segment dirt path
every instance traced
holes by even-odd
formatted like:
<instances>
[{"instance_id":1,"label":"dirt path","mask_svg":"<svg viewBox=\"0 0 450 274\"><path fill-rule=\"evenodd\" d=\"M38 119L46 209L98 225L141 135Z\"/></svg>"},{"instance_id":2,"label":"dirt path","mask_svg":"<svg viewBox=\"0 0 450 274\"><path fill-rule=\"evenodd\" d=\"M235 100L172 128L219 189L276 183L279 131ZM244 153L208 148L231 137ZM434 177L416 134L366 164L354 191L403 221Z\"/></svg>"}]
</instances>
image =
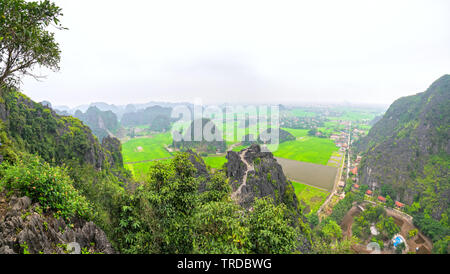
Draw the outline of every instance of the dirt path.
<instances>
[{"instance_id":1,"label":"dirt path","mask_svg":"<svg viewBox=\"0 0 450 274\"><path fill-rule=\"evenodd\" d=\"M360 213L361 211L359 207L357 206L353 206L346 214L343 219L340 225L342 229L343 235L349 238L351 238L352 234L352 226L354 219L354 217Z\"/></svg>"},{"instance_id":2,"label":"dirt path","mask_svg":"<svg viewBox=\"0 0 450 274\"><path fill-rule=\"evenodd\" d=\"M233 144L227 149L227 153L229 151L232 151L232 149L238 146L242 145L242 142L238 142L238 143Z\"/></svg>"},{"instance_id":3,"label":"dirt path","mask_svg":"<svg viewBox=\"0 0 450 274\"><path fill-rule=\"evenodd\" d=\"M243 161L246 166L246 171L243 177L243 179L242 183L236 191L231 194L231 198L235 200L241 193L242 189L246 184L248 172L254 170L253 166L248 163L245 159L245 156L248 151L248 148L241 153L240 154L241 161Z\"/></svg>"}]
</instances>

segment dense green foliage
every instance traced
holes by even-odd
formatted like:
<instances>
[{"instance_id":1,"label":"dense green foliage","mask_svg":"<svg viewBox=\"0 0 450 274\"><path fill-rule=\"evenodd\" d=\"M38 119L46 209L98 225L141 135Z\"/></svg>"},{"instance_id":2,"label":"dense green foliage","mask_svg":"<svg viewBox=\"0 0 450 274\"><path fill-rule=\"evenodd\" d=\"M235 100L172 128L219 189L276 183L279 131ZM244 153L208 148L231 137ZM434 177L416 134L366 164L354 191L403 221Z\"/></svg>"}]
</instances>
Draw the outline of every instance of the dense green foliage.
<instances>
[{"instance_id":1,"label":"dense green foliage","mask_svg":"<svg viewBox=\"0 0 450 274\"><path fill-rule=\"evenodd\" d=\"M337 222L337 223L341 223L346 213L350 210L353 205L353 202L362 202L364 193L360 194L358 193L356 194L351 192L346 194L345 198L341 200L334 206L333 211L329 218Z\"/></svg>"},{"instance_id":2,"label":"dense green foliage","mask_svg":"<svg viewBox=\"0 0 450 274\"><path fill-rule=\"evenodd\" d=\"M262 198L255 201L253 212L249 215L249 243L251 246L251 250L255 253L267 254L268 253L292 253L295 249L298 230L288 225L289 219L287 212L286 206L282 204L275 206L271 200Z\"/></svg>"},{"instance_id":3,"label":"dense green foliage","mask_svg":"<svg viewBox=\"0 0 450 274\"><path fill-rule=\"evenodd\" d=\"M300 232L300 227L292 226L291 215L284 204L275 206L272 201L265 199L257 200L252 212L247 212L230 199L231 188L225 175L221 172L214 173L207 182L205 193L199 193L197 189L200 178L194 178L195 169L188 159L189 155L185 153L179 153L173 159L155 163L149 167L149 172L146 181L136 189L135 193L128 198L122 209L119 231L125 234L119 240L122 252L138 253L289 253L294 251L298 245L297 239Z\"/></svg>"},{"instance_id":4,"label":"dense green foliage","mask_svg":"<svg viewBox=\"0 0 450 274\"><path fill-rule=\"evenodd\" d=\"M78 191L73 187L74 182L70 177L66 169L59 167L54 167L43 161L36 156L24 155L19 161L14 164L10 164L5 162L0 165L0 173L2 177L1 185L8 191L16 192L29 197L35 202L39 202L42 207L56 211L56 217L60 216L66 219L77 216L87 219L93 218L92 208L84 196L80 195Z\"/></svg>"},{"instance_id":5,"label":"dense green foliage","mask_svg":"<svg viewBox=\"0 0 450 274\"><path fill-rule=\"evenodd\" d=\"M391 217L386 217L385 209L381 206L368 206L365 211L361 212L358 216L354 218L354 222L352 226L352 231L358 238L366 240L371 236L370 228L373 224L379 233L375 238L376 242L382 243L384 241L391 239L396 233L400 232L400 228L395 223L394 219Z\"/></svg>"},{"instance_id":6,"label":"dense green foliage","mask_svg":"<svg viewBox=\"0 0 450 274\"><path fill-rule=\"evenodd\" d=\"M194 217L195 222L193 250L194 253L217 254L229 254L248 253L249 251L248 247L246 246L248 242L247 235L248 234L247 229L243 224L244 220L242 218L239 207L234 203L227 201L212 201L200 205Z\"/></svg>"},{"instance_id":7,"label":"dense green foliage","mask_svg":"<svg viewBox=\"0 0 450 274\"><path fill-rule=\"evenodd\" d=\"M330 218L327 218L321 222L314 228L313 233L313 253L320 254L348 254L353 253L351 246L357 243L358 239L355 237L348 239L343 237L342 230L338 223Z\"/></svg>"},{"instance_id":8,"label":"dense green foliage","mask_svg":"<svg viewBox=\"0 0 450 274\"><path fill-rule=\"evenodd\" d=\"M448 178L450 163L448 140L450 131L450 75L444 75L433 83L426 91L410 96L400 98L391 105L384 116L371 128L368 135L360 140L357 145L359 151L364 154L359 170L360 180L363 184L379 183L382 195L389 195L394 201L398 200L410 205L414 202L421 202L421 212L425 212L435 219L440 220L442 214L446 212L449 205L450 182Z\"/></svg>"},{"instance_id":9,"label":"dense green foliage","mask_svg":"<svg viewBox=\"0 0 450 274\"><path fill-rule=\"evenodd\" d=\"M57 115L49 109L33 101L21 93L12 88L3 94L5 108L8 113L7 119L5 122L5 128L9 134L9 138L14 141L16 148L33 154L37 154L50 163L62 164L68 160L77 159L80 164L87 162L97 168L103 167L104 168L108 165L108 161L102 148L87 126L83 125L80 120L69 116L65 117L61 117Z\"/></svg>"}]
</instances>

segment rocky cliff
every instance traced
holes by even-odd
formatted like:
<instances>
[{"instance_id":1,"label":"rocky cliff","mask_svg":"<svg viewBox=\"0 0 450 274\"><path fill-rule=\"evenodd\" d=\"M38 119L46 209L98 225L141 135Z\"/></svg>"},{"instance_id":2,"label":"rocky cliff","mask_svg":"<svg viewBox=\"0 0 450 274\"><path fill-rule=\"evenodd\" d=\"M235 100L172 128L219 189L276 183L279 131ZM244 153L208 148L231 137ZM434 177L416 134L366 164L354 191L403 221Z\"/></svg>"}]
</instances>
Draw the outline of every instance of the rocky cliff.
<instances>
[{"instance_id":1,"label":"rocky cliff","mask_svg":"<svg viewBox=\"0 0 450 274\"><path fill-rule=\"evenodd\" d=\"M151 130L156 131L166 131L170 129L171 124L172 120L170 117L173 108L168 107L164 107L157 105L155 106L151 106L144 109L133 112L129 112L124 114L120 122L122 126L127 127L131 126L144 125L149 125Z\"/></svg>"},{"instance_id":2,"label":"rocky cliff","mask_svg":"<svg viewBox=\"0 0 450 274\"><path fill-rule=\"evenodd\" d=\"M241 205L246 208L250 208L255 198L270 196L276 204L284 203L289 207L298 210L298 201L295 195L293 185L286 179L281 166L277 162L272 153L268 152L262 152L259 145L253 144L249 148L239 151L241 152L228 151L227 156L228 161L226 165L227 177L229 177L233 192L232 197Z\"/></svg>"},{"instance_id":3,"label":"rocky cliff","mask_svg":"<svg viewBox=\"0 0 450 274\"><path fill-rule=\"evenodd\" d=\"M91 129L94 134L100 141L104 138L113 134L119 127L119 123L116 115L111 111L100 111L97 107L93 106L88 108L88 109L84 114L79 110L75 111L74 117L79 119L86 125Z\"/></svg>"},{"instance_id":4,"label":"rocky cliff","mask_svg":"<svg viewBox=\"0 0 450 274\"><path fill-rule=\"evenodd\" d=\"M76 118L69 116L60 116L50 108L37 103L18 91L14 90L3 90L0 102L0 117L3 128L7 133L8 138L13 141L14 145L17 149L40 155L47 162L58 164L62 164L70 160L75 160L83 164L87 163L98 169L104 168L108 165L122 166L122 163L113 163L114 159L110 158L106 148L102 147L98 140L92 133L91 129ZM0 140L3 143L7 143L7 140ZM2 138L6 138L5 134Z\"/></svg>"},{"instance_id":5,"label":"rocky cliff","mask_svg":"<svg viewBox=\"0 0 450 274\"><path fill-rule=\"evenodd\" d=\"M220 140L223 134L210 119L204 118L198 119L192 121L190 125L183 134L182 136L180 132L177 133L182 140L178 141L173 140L172 145L174 148L185 149L194 149L199 152L206 152L211 153L222 152L222 153L226 151L226 143L224 140ZM209 140L205 137L204 133L210 133L213 140Z\"/></svg>"},{"instance_id":6,"label":"rocky cliff","mask_svg":"<svg viewBox=\"0 0 450 274\"><path fill-rule=\"evenodd\" d=\"M366 184L373 189L385 189L384 194L388 194L393 198L409 204L416 200L427 199L426 203L430 208L434 217L439 218L441 213L445 211L450 200L450 184L448 179L450 160L450 75L445 75L437 80L424 92L396 100L389 108L383 117L372 127L367 136L361 139L357 145L357 149L364 155L359 172L359 179L361 183Z\"/></svg>"},{"instance_id":7,"label":"rocky cliff","mask_svg":"<svg viewBox=\"0 0 450 274\"><path fill-rule=\"evenodd\" d=\"M71 243L76 242L80 248L79 252L88 253L103 253L108 254L115 253L104 232L93 223L80 220L74 220L69 225L62 219L55 219L50 212L42 213L42 209L38 203L33 203L27 196L18 198L14 196L8 199L3 193L0 193L0 254L36 254L40 253L49 254L54 253L61 254L70 253Z\"/></svg>"}]
</instances>

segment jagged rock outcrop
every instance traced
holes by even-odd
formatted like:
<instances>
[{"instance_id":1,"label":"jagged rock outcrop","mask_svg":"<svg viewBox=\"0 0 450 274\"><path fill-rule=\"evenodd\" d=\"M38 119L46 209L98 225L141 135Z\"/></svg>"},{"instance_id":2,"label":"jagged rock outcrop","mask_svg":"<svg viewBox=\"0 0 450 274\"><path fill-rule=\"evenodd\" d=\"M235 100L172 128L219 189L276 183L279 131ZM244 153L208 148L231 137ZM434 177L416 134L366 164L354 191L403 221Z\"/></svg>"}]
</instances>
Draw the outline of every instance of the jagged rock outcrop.
<instances>
[{"instance_id":1,"label":"jagged rock outcrop","mask_svg":"<svg viewBox=\"0 0 450 274\"><path fill-rule=\"evenodd\" d=\"M242 144L248 146L254 144L275 143L282 143L287 141L291 141L297 139L292 134L285 130L279 128L275 130L279 131L278 132L278 136L277 136L272 132L273 128L269 128L261 132L257 138L252 134L248 134L242 137Z\"/></svg>"},{"instance_id":2,"label":"jagged rock outcrop","mask_svg":"<svg viewBox=\"0 0 450 274\"><path fill-rule=\"evenodd\" d=\"M293 226L300 226L303 233L299 235L298 242L298 251L302 253L307 253L311 251L311 241L308 235L310 234L306 219L298 205L298 201L292 184L286 179L281 166L276 160L271 152L262 152L261 147L257 144L253 144L248 148L244 149L239 152L228 151L227 156L226 172L232 188L231 198L243 207L251 211L255 198L271 197L275 204L285 204L290 212Z\"/></svg>"},{"instance_id":3,"label":"jagged rock outcrop","mask_svg":"<svg viewBox=\"0 0 450 274\"><path fill-rule=\"evenodd\" d=\"M203 160L198 154L194 152L190 149L189 149L185 152L189 154L189 159L190 161L196 169L197 170L195 176L196 177L205 176L205 177L209 175L206 165Z\"/></svg>"},{"instance_id":4,"label":"jagged rock outcrop","mask_svg":"<svg viewBox=\"0 0 450 274\"><path fill-rule=\"evenodd\" d=\"M100 111L96 106L91 106L84 114L79 110L75 111L74 117L79 119L91 129L93 133L101 142L103 138L111 135L118 129L119 123L116 115L111 111Z\"/></svg>"},{"instance_id":5,"label":"jagged rock outcrop","mask_svg":"<svg viewBox=\"0 0 450 274\"><path fill-rule=\"evenodd\" d=\"M222 152L222 153L226 151L226 143L224 140L220 140L222 133L212 120L205 118L200 118L192 121L190 125L183 134L179 132L175 132L177 138L181 138L181 140L173 140L172 145L174 148L187 149L195 149L199 152L206 152L211 153ZM205 136L206 133L212 135L207 138ZM209 138L214 139L210 140Z\"/></svg>"},{"instance_id":6,"label":"jagged rock outcrop","mask_svg":"<svg viewBox=\"0 0 450 274\"><path fill-rule=\"evenodd\" d=\"M168 107L164 107L157 105L153 106L150 106L144 109L139 110L135 112L129 112L124 114L120 122L122 126L127 127L131 126L144 125L149 125L151 130L156 131L165 131L169 130L172 122L171 116L172 108Z\"/></svg>"},{"instance_id":7,"label":"jagged rock outcrop","mask_svg":"<svg viewBox=\"0 0 450 274\"><path fill-rule=\"evenodd\" d=\"M120 140L114 137L108 136L102 139L102 146L106 151L109 155L111 157L108 157L111 166L116 167L122 167L123 165L122 146Z\"/></svg>"},{"instance_id":8,"label":"jagged rock outcrop","mask_svg":"<svg viewBox=\"0 0 450 274\"><path fill-rule=\"evenodd\" d=\"M279 128L277 129L268 128L268 129L260 133L258 140L259 143L266 143L264 142L271 143L282 143L287 141L291 141L297 139L292 134L285 130ZM273 130L277 130L278 132L278 136L274 135L272 131Z\"/></svg>"},{"instance_id":9,"label":"jagged rock outcrop","mask_svg":"<svg viewBox=\"0 0 450 274\"><path fill-rule=\"evenodd\" d=\"M55 219L51 213L42 213L42 209L38 203L32 204L31 200L27 196L18 198L14 196L9 200L0 192L0 254L6 254L29 253L33 254L42 253L46 254L53 253L61 254L69 253L67 246L71 243L76 242L83 251L94 253L103 253L110 254L115 253L104 232L100 229L92 222L88 222L78 219L72 221L71 224L67 224L63 219Z\"/></svg>"},{"instance_id":10,"label":"jagged rock outcrop","mask_svg":"<svg viewBox=\"0 0 450 274\"><path fill-rule=\"evenodd\" d=\"M226 165L227 176L229 177L233 192L232 197L241 205L246 208L250 208L255 198L270 196L276 204L284 203L291 208L298 209L298 202L292 184L286 178L283 172L281 165L279 165L271 152L262 152L259 145L253 144L249 148L239 151L241 152L228 151L227 156L228 161Z\"/></svg>"},{"instance_id":11,"label":"jagged rock outcrop","mask_svg":"<svg viewBox=\"0 0 450 274\"><path fill-rule=\"evenodd\" d=\"M200 180L198 188L200 193L206 191L206 185L210 175L207 169L206 165L201 157L196 153L190 149L189 149L185 152L189 154L189 160L193 165L197 172L193 175L197 178L201 177Z\"/></svg>"}]
</instances>

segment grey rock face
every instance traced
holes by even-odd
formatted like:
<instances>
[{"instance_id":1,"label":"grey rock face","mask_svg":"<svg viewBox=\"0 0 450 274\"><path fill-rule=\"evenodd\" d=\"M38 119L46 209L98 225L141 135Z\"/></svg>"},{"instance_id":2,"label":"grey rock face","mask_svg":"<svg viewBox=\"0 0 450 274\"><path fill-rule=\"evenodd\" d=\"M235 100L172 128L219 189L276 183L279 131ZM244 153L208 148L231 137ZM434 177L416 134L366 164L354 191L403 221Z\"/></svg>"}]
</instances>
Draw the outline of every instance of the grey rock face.
<instances>
[{"instance_id":1,"label":"grey rock face","mask_svg":"<svg viewBox=\"0 0 450 274\"><path fill-rule=\"evenodd\" d=\"M24 125L24 120L16 117L27 115L34 118L42 118L45 124L40 129L42 135L35 138L43 140L45 136L51 139L52 147L57 148L52 156L47 150L38 146L31 147L25 146L25 150L35 154L39 154L45 160L50 162L55 161L59 164L63 164L66 160L75 158L84 163L90 164L98 170L102 169L105 165L107 152L103 149L97 139L92 133L88 126L84 125L73 119L59 116L55 111L33 101L25 96L12 96L13 90L0 92L3 96L0 101L0 119L6 124L6 131L8 131L12 139L20 137L28 144L30 136L24 134L23 127L26 126L37 127L31 122L35 119L26 119ZM71 133L73 128L77 128L77 136L84 139L82 146L76 146L73 138L68 138L74 133ZM48 126L49 122L52 126Z\"/></svg>"},{"instance_id":2,"label":"grey rock face","mask_svg":"<svg viewBox=\"0 0 450 274\"><path fill-rule=\"evenodd\" d=\"M229 177L233 192L240 190L236 197L239 204L246 208L250 208L255 198L270 196L276 204L285 203L288 207L292 207L298 210L298 202L292 184L286 178L281 167L274 158L272 153L268 152L262 152L259 145L255 144L239 152L228 151L227 156L228 161L227 166L227 176ZM246 184L241 187L244 183Z\"/></svg>"},{"instance_id":3,"label":"grey rock face","mask_svg":"<svg viewBox=\"0 0 450 274\"><path fill-rule=\"evenodd\" d=\"M210 176L206 166L202 158L197 154L190 149L189 149L185 152L189 154L189 159L190 161L193 165L197 172L193 175L197 178L201 177L198 189L200 193L206 191L206 183Z\"/></svg>"},{"instance_id":4,"label":"grey rock face","mask_svg":"<svg viewBox=\"0 0 450 274\"><path fill-rule=\"evenodd\" d=\"M361 183L367 185L373 190L382 188L385 184L391 186L395 191L395 197L390 197L410 205L416 195L421 195L423 191L420 185L421 178L426 177L425 166L430 165L437 172L442 172L442 178L448 170L442 170L434 164L433 157L440 157L443 161L450 152L449 126L450 122L450 75L445 75L436 81L424 92L398 99L391 105L385 114L370 130L367 136L359 140L356 147L363 156L358 176ZM438 195L443 203L435 205L432 214L437 219L448 206L448 201L450 194L447 181L443 179L441 183L436 182L436 191L440 189Z\"/></svg>"},{"instance_id":5,"label":"grey rock face","mask_svg":"<svg viewBox=\"0 0 450 274\"><path fill-rule=\"evenodd\" d=\"M71 225L67 224L61 219L56 219L50 214L43 214L38 210L39 206L37 203L32 205L31 200L27 197L16 198L12 197L9 202L9 206L4 214L0 214L0 254L6 254L23 253L25 250L31 254L42 253L55 253L62 254L67 253L66 245L72 242L78 243L80 248L84 248L91 252L111 254L115 252L108 240L104 232L100 229L92 222L87 222L83 220L74 220Z\"/></svg>"},{"instance_id":6,"label":"grey rock face","mask_svg":"<svg viewBox=\"0 0 450 274\"><path fill-rule=\"evenodd\" d=\"M108 136L103 138L102 142L102 146L106 151L106 152L110 154L109 161L111 166L116 167L123 167L123 157L121 152L122 150L122 146L120 140L114 137Z\"/></svg>"}]
</instances>

